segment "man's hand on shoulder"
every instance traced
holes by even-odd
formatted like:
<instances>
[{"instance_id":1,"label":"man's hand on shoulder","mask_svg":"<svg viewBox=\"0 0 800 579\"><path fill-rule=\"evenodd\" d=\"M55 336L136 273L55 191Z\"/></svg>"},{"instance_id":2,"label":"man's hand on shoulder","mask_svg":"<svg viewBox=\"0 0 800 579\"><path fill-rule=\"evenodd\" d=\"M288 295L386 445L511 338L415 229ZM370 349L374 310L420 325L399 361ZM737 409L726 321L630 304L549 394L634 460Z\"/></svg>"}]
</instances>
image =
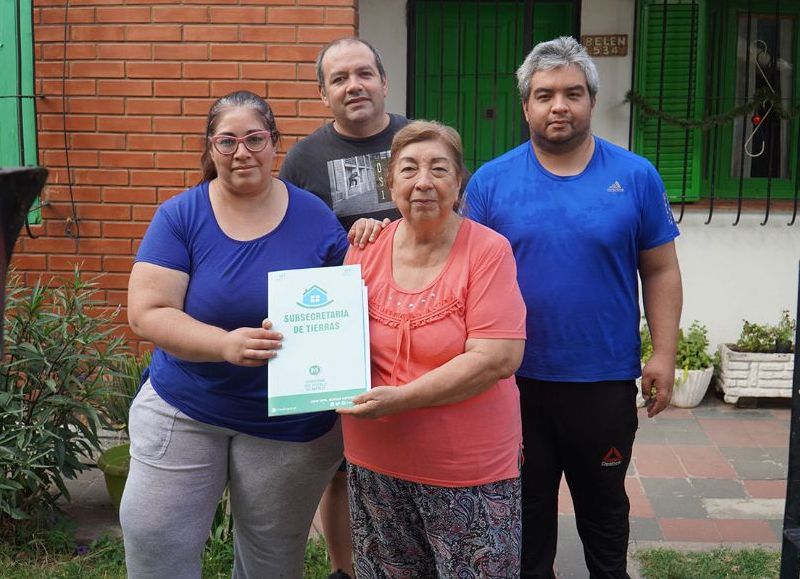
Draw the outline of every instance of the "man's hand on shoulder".
<instances>
[{"instance_id":1,"label":"man's hand on shoulder","mask_svg":"<svg viewBox=\"0 0 800 579\"><path fill-rule=\"evenodd\" d=\"M371 218L359 218L352 226L348 234L348 240L350 244L363 249L367 243L373 243L377 238L383 229L391 223L390 219L386 218L382 221Z\"/></svg>"}]
</instances>

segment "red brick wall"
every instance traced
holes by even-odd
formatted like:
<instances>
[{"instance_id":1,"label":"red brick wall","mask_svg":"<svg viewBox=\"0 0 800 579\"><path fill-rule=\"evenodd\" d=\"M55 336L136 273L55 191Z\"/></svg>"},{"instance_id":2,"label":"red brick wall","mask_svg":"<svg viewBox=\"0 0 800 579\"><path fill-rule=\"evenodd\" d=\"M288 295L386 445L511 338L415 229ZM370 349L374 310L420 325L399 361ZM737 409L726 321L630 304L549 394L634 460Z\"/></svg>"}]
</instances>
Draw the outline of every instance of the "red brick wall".
<instances>
[{"instance_id":1,"label":"red brick wall","mask_svg":"<svg viewBox=\"0 0 800 579\"><path fill-rule=\"evenodd\" d=\"M67 274L77 262L88 276L100 274L101 300L123 306L120 331L127 332L124 311L128 275L137 246L157 205L197 181L205 115L214 99L236 89L247 89L267 97L277 116L278 125L283 134L282 151L320 125L329 113L319 100L313 64L320 46L335 38L357 34L357 0L68 0L66 66L64 66L65 0L34 0L34 32L38 102L39 162L51 171L43 197L42 224L32 227L36 240L22 234L13 263L31 279L40 273ZM62 76L66 72L66 146L72 171L67 175L62 114ZM80 238L70 238L72 212L68 185L71 181Z\"/></svg>"}]
</instances>

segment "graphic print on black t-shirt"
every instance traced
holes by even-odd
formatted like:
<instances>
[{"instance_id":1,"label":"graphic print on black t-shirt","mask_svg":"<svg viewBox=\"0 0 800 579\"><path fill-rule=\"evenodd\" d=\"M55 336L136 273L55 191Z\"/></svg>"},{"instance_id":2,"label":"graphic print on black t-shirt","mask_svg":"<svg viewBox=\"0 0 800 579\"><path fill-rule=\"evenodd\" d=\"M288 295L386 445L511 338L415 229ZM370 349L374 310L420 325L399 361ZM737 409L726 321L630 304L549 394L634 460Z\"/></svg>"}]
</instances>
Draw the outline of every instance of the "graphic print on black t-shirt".
<instances>
[{"instance_id":1,"label":"graphic print on black t-shirt","mask_svg":"<svg viewBox=\"0 0 800 579\"><path fill-rule=\"evenodd\" d=\"M358 214L367 214L394 208L386 181L390 151L365 154L327 161L327 165L333 209L336 214L341 217Z\"/></svg>"}]
</instances>

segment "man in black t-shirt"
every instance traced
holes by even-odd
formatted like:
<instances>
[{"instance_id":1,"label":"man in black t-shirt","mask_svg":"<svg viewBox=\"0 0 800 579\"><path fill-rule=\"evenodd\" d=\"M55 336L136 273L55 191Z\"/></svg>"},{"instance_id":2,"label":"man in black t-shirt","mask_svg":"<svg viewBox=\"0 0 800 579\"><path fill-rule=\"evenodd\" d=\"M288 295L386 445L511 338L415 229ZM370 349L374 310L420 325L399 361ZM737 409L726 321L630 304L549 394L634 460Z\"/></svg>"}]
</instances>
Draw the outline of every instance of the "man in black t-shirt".
<instances>
[{"instance_id":1,"label":"man in black t-shirt","mask_svg":"<svg viewBox=\"0 0 800 579\"><path fill-rule=\"evenodd\" d=\"M380 57L372 46L360 39L346 38L331 43L322 50L317 59L317 74L322 101L331 109L334 119L297 143L288 153L280 171L280 177L319 196L332 208L346 229L362 216L379 220L399 218L399 214L395 208L386 185L386 175L391 142L395 133L409 122L404 116L385 113L384 100L387 94L387 79Z\"/></svg>"},{"instance_id":2,"label":"man in black t-shirt","mask_svg":"<svg viewBox=\"0 0 800 579\"><path fill-rule=\"evenodd\" d=\"M316 69L321 99L331 109L333 120L298 142L287 154L280 171L280 177L319 196L331 207L347 231L359 218L367 218L354 241L361 244L374 238L385 219L394 220L400 216L391 198L386 181L391 143L395 133L409 122L404 116L386 113L384 103L387 92L387 79L379 54L369 43L352 37L335 41L323 48L317 58ZM326 489L320 505L323 529L331 560L332 578L345 579L352 573L352 545L347 497L346 472L341 468Z\"/></svg>"}]
</instances>

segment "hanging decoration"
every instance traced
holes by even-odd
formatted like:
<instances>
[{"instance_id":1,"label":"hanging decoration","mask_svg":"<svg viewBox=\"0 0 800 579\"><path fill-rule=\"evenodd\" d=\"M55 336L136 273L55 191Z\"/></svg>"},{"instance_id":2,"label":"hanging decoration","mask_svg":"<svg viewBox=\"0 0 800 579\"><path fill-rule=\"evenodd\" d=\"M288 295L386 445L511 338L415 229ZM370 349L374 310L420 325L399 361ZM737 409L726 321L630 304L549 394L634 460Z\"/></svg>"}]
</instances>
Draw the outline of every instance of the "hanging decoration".
<instances>
[{"instance_id":1,"label":"hanging decoration","mask_svg":"<svg viewBox=\"0 0 800 579\"><path fill-rule=\"evenodd\" d=\"M756 113L751 119L754 125L750 134L744 144L744 153L750 157L755 158L761 156L765 150L765 143L762 137L760 150L756 153L753 152L752 146L755 138L759 130L775 106L772 101L765 101L761 103L761 107L768 107L766 111L761 115ZM755 54L752 60L755 68L764 86L769 88L774 93L774 88L770 82L768 77L761 65L762 60L767 67L771 60L767 45L764 41L759 39L753 42L750 47L750 52Z\"/></svg>"},{"instance_id":2,"label":"hanging decoration","mask_svg":"<svg viewBox=\"0 0 800 579\"><path fill-rule=\"evenodd\" d=\"M715 126L725 125L740 117L752 115L751 119L757 117L762 121L764 116L755 112L767 101L772 104L772 114L776 115L783 119L795 119L800 117L800 103L789 105L782 105L782 97L774 92L771 87L765 85L756 90L749 101L725 112L696 119L689 119L670 114L653 105L647 97L634 90L628 91L625 96L625 100L637 107L644 118L659 118L665 123L687 129L699 129L706 132Z\"/></svg>"}]
</instances>

